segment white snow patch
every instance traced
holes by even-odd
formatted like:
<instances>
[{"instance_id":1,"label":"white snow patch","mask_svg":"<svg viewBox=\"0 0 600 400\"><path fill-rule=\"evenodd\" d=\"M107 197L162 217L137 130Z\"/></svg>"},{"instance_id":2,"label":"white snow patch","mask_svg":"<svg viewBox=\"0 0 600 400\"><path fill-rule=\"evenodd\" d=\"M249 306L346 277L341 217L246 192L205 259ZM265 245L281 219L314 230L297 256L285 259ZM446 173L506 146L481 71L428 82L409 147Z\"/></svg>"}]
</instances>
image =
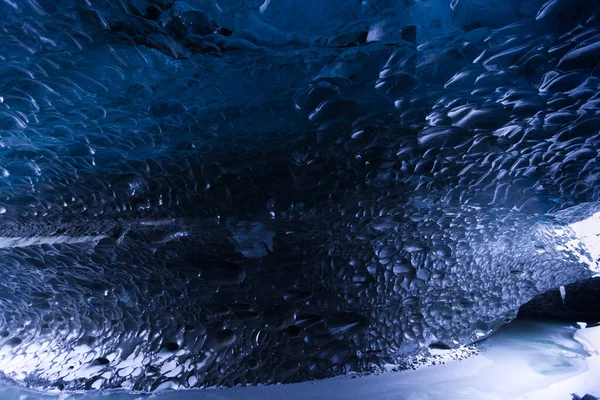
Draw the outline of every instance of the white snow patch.
<instances>
[{"instance_id":1,"label":"white snow patch","mask_svg":"<svg viewBox=\"0 0 600 400\"><path fill-rule=\"evenodd\" d=\"M530 399L558 400L567 399L574 393L580 395L589 394L596 396L600 396L600 326L589 328L582 328L576 331L573 339L580 343L590 356L586 358L586 367L584 371L570 378L555 383L543 389L533 392L525 398Z\"/></svg>"},{"instance_id":2,"label":"white snow patch","mask_svg":"<svg viewBox=\"0 0 600 400\"><path fill-rule=\"evenodd\" d=\"M569 227L575 234L577 238L572 240L567 243L567 246L575 248L582 244L592 257L592 260L582 259L582 261L590 265L590 269L600 275L600 213L599 211L586 219L570 224Z\"/></svg>"}]
</instances>

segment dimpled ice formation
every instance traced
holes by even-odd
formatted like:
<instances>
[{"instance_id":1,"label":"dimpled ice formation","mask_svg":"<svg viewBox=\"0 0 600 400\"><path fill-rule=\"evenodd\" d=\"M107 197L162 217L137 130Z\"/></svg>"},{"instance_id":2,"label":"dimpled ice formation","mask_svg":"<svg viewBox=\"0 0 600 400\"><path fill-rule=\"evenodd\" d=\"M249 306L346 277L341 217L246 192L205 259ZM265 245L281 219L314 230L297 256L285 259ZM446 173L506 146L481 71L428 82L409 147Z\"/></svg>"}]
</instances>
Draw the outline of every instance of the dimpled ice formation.
<instances>
[{"instance_id":1,"label":"dimpled ice formation","mask_svg":"<svg viewBox=\"0 0 600 400\"><path fill-rule=\"evenodd\" d=\"M0 3L0 231L0 371L12 381L35 388L83 389L122 388L143 390L292 382L358 371L373 371L429 347L453 348L481 340L515 317L519 307L539 294L599 273L600 235L600 67L600 8L591 1L403 0L174 0L7 0Z\"/></svg>"}]
</instances>

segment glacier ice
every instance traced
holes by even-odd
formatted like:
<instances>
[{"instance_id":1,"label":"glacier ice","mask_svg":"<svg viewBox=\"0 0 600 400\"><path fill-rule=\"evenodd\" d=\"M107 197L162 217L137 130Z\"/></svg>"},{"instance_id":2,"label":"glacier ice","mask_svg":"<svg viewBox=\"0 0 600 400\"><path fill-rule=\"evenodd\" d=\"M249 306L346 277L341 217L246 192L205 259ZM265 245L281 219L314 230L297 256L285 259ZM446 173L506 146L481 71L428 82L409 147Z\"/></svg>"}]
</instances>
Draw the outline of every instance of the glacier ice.
<instances>
[{"instance_id":1,"label":"glacier ice","mask_svg":"<svg viewBox=\"0 0 600 400\"><path fill-rule=\"evenodd\" d=\"M369 398L394 399L400 398L436 400L457 400L477 398L484 400L536 400L541 398L550 400L579 399L572 393L600 395L600 383L595 379L599 358L594 342L599 337L598 327L584 329L586 324L580 324L580 330L569 323L519 319L505 326L479 346L455 349L431 349L432 356L427 361L433 365L419 367L414 370L395 371L395 366L387 364L384 368L393 370L386 373L365 375L354 374L315 381L281 385L226 388L215 390L184 390L153 393L152 398L162 400L201 400L218 398L224 400L263 400L320 398L358 400ZM0 396L7 400L62 400L66 395L60 392L42 393L19 387L0 385ZM140 394L122 390L108 391L91 391L68 394L68 400L140 400Z\"/></svg>"},{"instance_id":2,"label":"glacier ice","mask_svg":"<svg viewBox=\"0 0 600 400\"><path fill-rule=\"evenodd\" d=\"M600 58L599 6L589 1L377 0L349 1L237 0L164 0L73 1L26 0L0 2L0 170L0 372L27 386L69 389L122 388L145 390L299 381L357 371L371 371L428 346L450 348L482 339L515 316L519 307L541 292L595 276L599 268L600 169L598 165Z\"/></svg>"}]
</instances>

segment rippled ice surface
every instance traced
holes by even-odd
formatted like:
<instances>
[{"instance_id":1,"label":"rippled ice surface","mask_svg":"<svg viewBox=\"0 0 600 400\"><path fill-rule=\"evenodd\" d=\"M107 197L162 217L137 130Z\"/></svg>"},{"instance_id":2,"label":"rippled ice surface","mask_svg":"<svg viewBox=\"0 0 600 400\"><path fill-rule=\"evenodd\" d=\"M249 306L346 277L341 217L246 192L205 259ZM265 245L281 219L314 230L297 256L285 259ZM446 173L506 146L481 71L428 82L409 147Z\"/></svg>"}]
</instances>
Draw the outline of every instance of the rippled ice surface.
<instances>
[{"instance_id":1,"label":"rippled ice surface","mask_svg":"<svg viewBox=\"0 0 600 400\"><path fill-rule=\"evenodd\" d=\"M366 0L362 1L158 0L9 0L0 2L0 369L9 378L37 388L155 390L297 382L355 372L375 371L423 348L454 348L480 340L514 318L519 307L541 292L593 276L599 269L600 149L600 4L584 0L483 1L479 0Z\"/></svg>"},{"instance_id":2,"label":"rippled ice surface","mask_svg":"<svg viewBox=\"0 0 600 400\"><path fill-rule=\"evenodd\" d=\"M212 389L177 392L164 392L148 396L116 392L98 392L81 395L43 394L6 386L0 388L0 398L8 400L135 400L174 400L209 399L222 400L255 399L275 400L284 399L362 399L383 400L414 399L425 400L474 399L491 400L518 399L571 400L570 393L600 395L600 382L597 378L600 356L593 347L600 345L600 328L589 328L583 331L568 323L516 320L479 345L480 353L460 361L449 361L442 365L426 367L414 370L351 378L346 376L317 381L294 384L216 390ZM584 349L581 340L589 342L590 346ZM578 340L572 339L577 332Z\"/></svg>"}]
</instances>

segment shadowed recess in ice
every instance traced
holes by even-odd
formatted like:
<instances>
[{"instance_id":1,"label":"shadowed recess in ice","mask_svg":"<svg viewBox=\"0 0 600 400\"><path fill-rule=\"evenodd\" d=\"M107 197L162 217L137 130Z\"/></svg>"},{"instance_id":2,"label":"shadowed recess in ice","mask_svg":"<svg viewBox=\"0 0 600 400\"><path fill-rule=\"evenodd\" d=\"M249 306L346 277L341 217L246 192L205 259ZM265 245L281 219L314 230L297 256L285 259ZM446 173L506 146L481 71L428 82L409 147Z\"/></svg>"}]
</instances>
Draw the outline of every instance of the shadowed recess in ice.
<instances>
[{"instance_id":1,"label":"shadowed recess in ice","mask_svg":"<svg viewBox=\"0 0 600 400\"><path fill-rule=\"evenodd\" d=\"M593 276L598 272L600 192L598 149L600 141L600 9L590 1L423 0L305 1L286 0L98 1L3 0L0 4L0 267L0 369L8 378L32 387L157 389L301 381L353 371L372 371L386 363L402 363L406 354L429 347L455 347L484 338L516 315L518 308L539 293Z\"/></svg>"}]
</instances>

